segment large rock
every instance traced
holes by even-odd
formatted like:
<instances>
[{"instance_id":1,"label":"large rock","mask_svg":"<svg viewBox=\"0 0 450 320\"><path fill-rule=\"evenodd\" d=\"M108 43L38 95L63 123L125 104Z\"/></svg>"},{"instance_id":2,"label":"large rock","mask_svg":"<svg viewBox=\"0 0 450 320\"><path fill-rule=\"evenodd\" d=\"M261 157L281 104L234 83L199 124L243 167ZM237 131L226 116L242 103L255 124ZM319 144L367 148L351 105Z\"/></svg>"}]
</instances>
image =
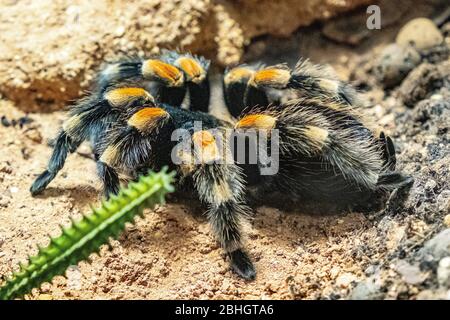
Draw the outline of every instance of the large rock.
<instances>
[{"instance_id":1,"label":"large rock","mask_svg":"<svg viewBox=\"0 0 450 320\"><path fill-rule=\"evenodd\" d=\"M439 30L434 23L430 19L424 18L417 18L408 22L399 32L396 39L397 44L404 46L411 45L415 46L419 50L428 49L435 46L441 44L444 38Z\"/></svg>"},{"instance_id":2,"label":"large rock","mask_svg":"<svg viewBox=\"0 0 450 320\"><path fill-rule=\"evenodd\" d=\"M402 83L399 89L399 95L405 105L412 108L420 101L438 91L442 88L450 88L450 61L445 61L438 64L423 63L409 73Z\"/></svg>"},{"instance_id":3,"label":"large rock","mask_svg":"<svg viewBox=\"0 0 450 320\"><path fill-rule=\"evenodd\" d=\"M396 44L391 44L384 49L375 64L374 73L380 83L386 88L391 88L399 84L407 76L410 71L418 65L421 59L420 54L411 46L400 46Z\"/></svg>"},{"instance_id":4,"label":"large rock","mask_svg":"<svg viewBox=\"0 0 450 320\"><path fill-rule=\"evenodd\" d=\"M272 1L268 0L228 1L198 0L151 0L127 2L101 0L97 1L80 0L74 4L67 0L18 1L10 0L0 0L0 28L2 35L0 46L0 90L3 95L19 104L24 110L55 110L68 101L77 97L92 79L93 71L102 61L126 54L148 55L157 52L162 48L181 48L206 55L215 62L223 65L237 63L241 58L244 47L251 38L265 34L287 36L299 27L309 24L318 19L325 19L361 4L371 2L367 0L311 0L300 3L295 0Z\"/></svg>"}]
</instances>

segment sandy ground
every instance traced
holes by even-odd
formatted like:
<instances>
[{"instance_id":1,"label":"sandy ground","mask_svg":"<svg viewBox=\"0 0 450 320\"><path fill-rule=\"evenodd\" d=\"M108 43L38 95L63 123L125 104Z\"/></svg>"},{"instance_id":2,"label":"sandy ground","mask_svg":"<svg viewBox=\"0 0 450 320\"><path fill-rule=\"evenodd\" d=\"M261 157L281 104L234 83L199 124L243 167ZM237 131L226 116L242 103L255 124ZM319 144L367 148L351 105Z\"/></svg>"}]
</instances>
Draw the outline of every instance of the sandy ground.
<instances>
[{"instance_id":1,"label":"sandy ground","mask_svg":"<svg viewBox=\"0 0 450 320\"><path fill-rule=\"evenodd\" d=\"M411 280L411 272L405 272L402 266L419 264L418 254L425 242L444 229L450 201L449 172L448 118L431 115L425 120L419 117L419 109L406 109L394 91L385 91L373 85L366 96L374 103L366 112L395 139L399 150L400 168L416 177L416 184L406 205L401 211L367 215L352 213L337 215L313 215L303 212L283 212L275 208L259 207L246 231L246 245L258 272L255 282L246 282L232 273L225 255L214 240L201 208L170 197L167 205L150 211L108 248L104 248L99 256L93 256L90 263L84 262L68 272L67 279L59 276L26 299L329 299L350 298L358 286L377 275L373 297L389 299L411 299L433 297L446 297L448 289L439 285L436 279L436 265L422 266L412 275L420 278ZM100 187L95 174L95 165L87 145L81 147L76 154L69 157L64 168L42 196L32 198L28 190L36 175L45 167L51 151L46 142L54 136L65 117L64 111L49 113L34 113L29 116L34 121L23 126L0 126L0 275L5 276L30 254L36 253L36 244L46 244L48 234L57 235L60 224L69 224L69 217L78 217L89 211L89 203L98 203ZM300 53L318 62L330 62L342 77L361 82L358 71L363 69L374 52L378 52L393 39L396 29L356 49L324 40L316 26L285 42L270 38L256 41L247 51L248 60L264 57L269 61L275 56L272 43L292 54L278 57L288 60ZM12 120L26 115L11 102L4 99L0 101L0 115ZM441 91L441 98L447 102L447 92ZM436 185L429 185L431 179Z\"/></svg>"}]
</instances>

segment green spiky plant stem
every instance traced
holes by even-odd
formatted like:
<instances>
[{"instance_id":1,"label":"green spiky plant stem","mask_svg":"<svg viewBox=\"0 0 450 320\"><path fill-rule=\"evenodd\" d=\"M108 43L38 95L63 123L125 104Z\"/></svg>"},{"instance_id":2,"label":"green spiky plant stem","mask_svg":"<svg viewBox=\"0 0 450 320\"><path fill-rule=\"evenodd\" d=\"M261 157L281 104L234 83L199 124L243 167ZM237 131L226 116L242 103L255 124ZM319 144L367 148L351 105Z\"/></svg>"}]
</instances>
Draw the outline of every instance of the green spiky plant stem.
<instances>
[{"instance_id":1,"label":"green spiky plant stem","mask_svg":"<svg viewBox=\"0 0 450 320\"><path fill-rule=\"evenodd\" d=\"M45 282L50 282L55 276L63 274L69 266L77 264L81 261L85 260L93 253L98 253L102 245L107 244L110 238L116 239L124 229L126 223L133 223L136 216L142 216L144 208L153 208L156 204L164 203L166 194L173 191L172 183L174 174L169 173L165 167L161 172L157 173L150 172L147 176L140 177L139 181L130 183L127 188L122 188L118 195L113 196L108 200L103 202L99 208L92 208L92 212L78 221L72 220L71 227L61 227L61 235L51 239L50 244L44 248L40 247L37 255L28 258L28 263L20 265L19 271L13 273L12 277L7 280L0 289L0 300L6 300L18 298L30 292L34 288L38 288Z\"/></svg>"}]
</instances>

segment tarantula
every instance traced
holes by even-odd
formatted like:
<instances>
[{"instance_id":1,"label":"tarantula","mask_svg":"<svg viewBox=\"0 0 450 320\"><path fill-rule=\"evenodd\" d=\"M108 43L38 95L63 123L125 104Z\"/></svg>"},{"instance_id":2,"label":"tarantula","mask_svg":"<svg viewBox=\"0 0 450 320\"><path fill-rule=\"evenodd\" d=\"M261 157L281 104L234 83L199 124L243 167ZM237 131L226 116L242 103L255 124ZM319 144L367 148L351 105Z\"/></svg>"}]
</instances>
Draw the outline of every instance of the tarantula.
<instances>
[{"instance_id":1,"label":"tarantula","mask_svg":"<svg viewBox=\"0 0 450 320\"><path fill-rule=\"evenodd\" d=\"M202 203L207 206L207 217L217 238L230 258L232 269L244 279L253 279L256 274L251 260L243 248L241 226L252 210L246 205L251 189L257 193L275 193L299 202L307 199L336 202L347 208L357 208L389 195L392 190L410 184L412 179L395 171L395 150L391 139L382 133L377 137L363 123L363 119L356 107L359 103L354 90L320 68L307 62L300 62L293 71L284 65L264 68L243 65L226 71L223 80L225 101L230 113L239 119L231 123L217 118L207 113L210 99L208 74L209 62L201 57L168 51L159 56L148 59L130 58L110 64L99 73L93 93L73 106L55 141L53 152L46 170L36 178L30 190L33 195L41 193L63 167L67 155L74 152L83 141L90 140L94 151L98 174L103 183L105 197L118 192L121 179L132 180L149 169L158 170L165 165L178 172L179 189L195 192ZM229 147L227 133L230 129L234 138L245 138L252 129L264 132L270 143L263 145L267 154L277 153L279 170L270 176L263 173L270 163L260 159L254 164L241 163L236 160L237 148ZM172 138L177 129L188 134L188 148L178 148L180 141ZM294 92L294 98L286 102L281 101L288 88ZM189 96L189 111L180 107L187 92ZM279 90L281 99L271 97L270 90ZM228 141L220 145L219 140ZM231 158L231 161L217 161Z\"/></svg>"}]
</instances>

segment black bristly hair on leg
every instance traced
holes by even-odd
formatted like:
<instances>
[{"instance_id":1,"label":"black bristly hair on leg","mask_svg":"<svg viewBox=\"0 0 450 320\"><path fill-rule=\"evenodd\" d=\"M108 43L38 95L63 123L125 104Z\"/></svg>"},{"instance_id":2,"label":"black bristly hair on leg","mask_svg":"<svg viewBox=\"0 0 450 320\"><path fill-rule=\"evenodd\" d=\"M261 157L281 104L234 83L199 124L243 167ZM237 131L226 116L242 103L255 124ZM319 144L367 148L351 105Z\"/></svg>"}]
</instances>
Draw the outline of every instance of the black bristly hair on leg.
<instances>
[{"instance_id":1,"label":"black bristly hair on leg","mask_svg":"<svg viewBox=\"0 0 450 320\"><path fill-rule=\"evenodd\" d=\"M189 81L187 85L189 93L189 105L190 110L194 111L198 111L207 113L209 111L210 93L210 84L207 76L202 82L198 84L190 82Z\"/></svg>"},{"instance_id":2,"label":"black bristly hair on leg","mask_svg":"<svg viewBox=\"0 0 450 320\"><path fill-rule=\"evenodd\" d=\"M68 154L69 153L73 153L81 143L82 140L74 141L62 130L58 135L56 140L52 155L50 159L46 170L39 175L31 186L30 191L33 196L40 194L55 177L57 174L63 167Z\"/></svg>"},{"instance_id":3,"label":"black bristly hair on leg","mask_svg":"<svg viewBox=\"0 0 450 320\"><path fill-rule=\"evenodd\" d=\"M262 66L258 65L253 66L247 65L241 65L225 71L222 82L223 91L225 103L229 112L234 118L238 118L241 113L248 107L253 107L257 106L262 107L268 106L269 102L265 91L250 85L255 72Z\"/></svg>"},{"instance_id":4,"label":"black bristly hair on leg","mask_svg":"<svg viewBox=\"0 0 450 320\"><path fill-rule=\"evenodd\" d=\"M122 87L120 88L112 88L101 95L96 92L85 98L80 100L78 104L72 106L69 119L64 122L63 126L54 143L53 152L46 170L38 176L30 188L30 192L34 195L41 193L56 176L63 167L68 154L75 152L81 143L86 140L90 140L95 146L100 139L120 114L121 109L125 110L139 104L148 103L153 103L153 97L143 89L138 87Z\"/></svg>"},{"instance_id":5,"label":"black bristly hair on leg","mask_svg":"<svg viewBox=\"0 0 450 320\"><path fill-rule=\"evenodd\" d=\"M266 88L270 88L282 90L291 89L298 94L298 98L304 98L317 99L325 101L333 100L337 103L348 106L356 107L362 105L356 91L352 86L340 80L329 70L322 66L313 64L306 60L300 59L293 71L285 64L280 64L263 68L259 70L255 73L251 82L253 86L261 89Z\"/></svg>"},{"instance_id":6,"label":"black bristly hair on leg","mask_svg":"<svg viewBox=\"0 0 450 320\"><path fill-rule=\"evenodd\" d=\"M102 94L110 88L110 86L115 84L124 80L138 80L142 77L141 73L142 65L142 60L137 57L127 57L113 63L107 64L97 75L95 91L96 91Z\"/></svg>"},{"instance_id":7,"label":"black bristly hair on leg","mask_svg":"<svg viewBox=\"0 0 450 320\"><path fill-rule=\"evenodd\" d=\"M256 87L251 84L249 84L246 89L244 97L244 105L247 107L251 108L256 107L263 108L269 106L269 101L267 95L265 91Z\"/></svg>"},{"instance_id":8,"label":"black bristly hair on leg","mask_svg":"<svg viewBox=\"0 0 450 320\"><path fill-rule=\"evenodd\" d=\"M379 140L382 145L382 152L384 160L384 167L381 173L377 182L378 187L388 191L393 191L396 189L408 189L413 184L414 180L411 176L406 175L396 171L396 162L395 147L393 142L390 137L385 135L384 132L380 132Z\"/></svg>"},{"instance_id":9,"label":"black bristly hair on leg","mask_svg":"<svg viewBox=\"0 0 450 320\"><path fill-rule=\"evenodd\" d=\"M186 93L186 86L178 87L168 87L163 84L159 83L155 86L157 91L155 95L157 100L161 103L166 104L177 107L181 107L182 104L184 100Z\"/></svg>"},{"instance_id":10,"label":"black bristly hair on leg","mask_svg":"<svg viewBox=\"0 0 450 320\"><path fill-rule=\"evenodd\" d=\"M351 85L340 80L332 71L321 65L315 65L306 59L300 59L295 66L290 82L289 87L300 90L303 96L318 97L323 96L329 99L334 99L342 103L352 106L359 106L361 102L355 89Z\"/></svg>"},{"instance_id":11,"label":"black bristly hair on leg","mask_svg":"<svg viewBox=\"0 0 450 320\"><path fill-rule=\"evenodd\" d=\"M161 59L166 62L176 67L183 72L186 86L189 93L189 109L195 111L208 112L210 99L210 88L208 72L209 71L210 61L201 56L194 55L189 53L181 53L177 51L162 50Z\"/></svg>"},{"instance_id":12,"label":"black bristly hair on leg","mask_svg":"<svg viewBox=\"0 0 450 320\"><path fill-rule=\"evenodd\" d=\"M103 93L116 84L126 81L130 81L143 83L149 81L155 84L153 87L156 91L154 95L160 103L164 103L180 107L185 97L187 88L185 79L182 71L168 62L164 55L147 58L127 57L105 66L99 73L97 77L97 85L96 87L99 92Z\"/></svg>"},{"instance_id":13,"label":"black bristly hair on leg","mask_svg":"<svg viewBox=\"0 0 450 320\"><path fill-rule=\"evenodd\" d=\"M230 252L229 255L231 262L232 267L235 272L242 277L247 280L253 280L256 276L256 272L254 268L253 264L247 253L241 249L237 249L237 250Z\"/></svg>"},{"instance_id":14,"label":"black bristly hair on leg","mask_svg":"<svg viewBox=\"0 0 450 320\"><path fill-rule=\"evenodd\" d=\"M242 223L249 217L250 209L244 203L244 182L239 167L232 165L209 164L199 166L192 174L193 181L200 198L208 207L207 216L217 239L230 258L231 267L236 273L245 279L250 280L255 279L256 273L253 265L247 254L243 249L242 240Z\"/></svg>"},{"instance_id":15,"label":"black bristly hair on leg","mask_svg":"<svg viewBox=\"0 0 450 320\"><path fill-rule=\"evenodd\" d=\"M386 138L386 148L389 155L389 169L393 171L396 167L396 161L397 163L396 157L395 148L394 144L392 140L388 135Z\"/></svg>"},{"instance_id":16,"label":"black bristly hair on leg","mask_svg":"<svg viewBox=\"0 0 450 320\"><path fill-rule=\"evenodd\" d=\"M231 85L226 85L224 80L222 85L223 89L223 93L226 107L231 115L235 118L237 118L245 108L244 102L244 98L246 87L246 83L238 82L240 83L235 83Z\"/></svg>"},{"instance_id":17,"label":"black bristly hair on leg","mask_svg":"<svg viewBox=\"0 0 450 320\"><path fill-rule=\"evenodd\" d=\"M115 169L111 167L102 161L98 160L97 163L97 173L101 180L103 185L103 193L105 198L108 199L112 195L118 194L120 187L120 183L118 175Z\"/></svg>"}]
</instances>

